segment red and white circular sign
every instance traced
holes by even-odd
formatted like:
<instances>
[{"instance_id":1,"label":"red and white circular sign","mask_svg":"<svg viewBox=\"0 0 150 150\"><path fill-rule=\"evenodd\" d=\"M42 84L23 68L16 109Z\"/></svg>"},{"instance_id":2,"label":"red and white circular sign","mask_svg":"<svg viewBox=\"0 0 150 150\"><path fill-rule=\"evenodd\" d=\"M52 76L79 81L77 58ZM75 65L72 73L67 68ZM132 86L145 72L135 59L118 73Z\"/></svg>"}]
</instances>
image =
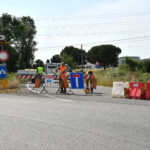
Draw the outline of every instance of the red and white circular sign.
<instances>
[{"instance_id":1,"label":"red and white circular sign","mask_svg":"<svg viewBox=\"0 0 150 150\"><path fill-rule=\"evenodd\" d=\"M0 50L0 61L5 62L9 59L9 53L8 52L4 50Z\"/></svg>"}]
</instances>

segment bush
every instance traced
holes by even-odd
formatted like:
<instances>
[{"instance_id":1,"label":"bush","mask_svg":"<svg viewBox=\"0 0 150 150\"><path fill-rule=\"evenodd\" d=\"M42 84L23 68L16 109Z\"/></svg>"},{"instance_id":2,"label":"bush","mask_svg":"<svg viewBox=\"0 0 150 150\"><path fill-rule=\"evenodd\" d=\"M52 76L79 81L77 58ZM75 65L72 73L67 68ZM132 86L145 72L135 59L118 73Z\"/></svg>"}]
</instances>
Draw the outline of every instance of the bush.
<instances>
[{"instance_id":1,"label":"bush","mask_svg":"<svg viewBox=\"0 0 150 150\"><path fill-rule=\"evenodd\" d=\"M145 71L149 73L150 73L150 59L146 59L148 60L144 60L142 63L145 68Z\"/></svg>"}]
</instances>

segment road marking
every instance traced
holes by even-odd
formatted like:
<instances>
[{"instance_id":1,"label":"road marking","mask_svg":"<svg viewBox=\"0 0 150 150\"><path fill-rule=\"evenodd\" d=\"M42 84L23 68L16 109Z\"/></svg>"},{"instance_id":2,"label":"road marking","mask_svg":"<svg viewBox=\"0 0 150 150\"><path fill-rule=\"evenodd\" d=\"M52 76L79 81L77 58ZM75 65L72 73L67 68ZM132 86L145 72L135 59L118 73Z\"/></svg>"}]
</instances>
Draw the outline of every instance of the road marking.
<instances>
[{"instance_id":1,"label":"road marking","mask_svg":"<svg viewBox=\"0 0 150 150\"><path fill-rule=\"evenodd\" d=\"M27 84L26 86L28 90L34 92L38 94L40 94L44 96L46 96L50 98L54 98L54 99L68 102L72 102L74 101L70 100L58 98L54 96L47 94L43 94L36 90L29 87L30 84Z\"/></svg>"}]
</instances>

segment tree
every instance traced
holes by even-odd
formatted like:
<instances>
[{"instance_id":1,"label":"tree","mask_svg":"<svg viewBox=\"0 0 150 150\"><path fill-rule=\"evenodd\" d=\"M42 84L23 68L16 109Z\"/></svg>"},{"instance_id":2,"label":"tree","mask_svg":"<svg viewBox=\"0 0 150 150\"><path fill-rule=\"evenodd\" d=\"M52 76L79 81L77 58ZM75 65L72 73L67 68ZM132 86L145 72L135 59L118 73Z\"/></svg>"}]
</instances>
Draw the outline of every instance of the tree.
<instances>
[{"instance_id":1,"label":"tree","mask_svg":"<svg viewBox=\"0 0 150 150\"><path fill-rule=\"evenodd\" d=\"M51 58L51 62L54 63L61 63L61 56L58 54L55 55Z\"/></svg>"},{"instance_id":2,"label":"tree","mask_svg":"<svg viewBox=\"0 0 150 150\"><path fill-rule=\"evenodd\" d=\"M97 60L100 64L100 65L104 67L105 70L107 66L108 67L111 67L109 66L116 67L118 64L118 56L121 52L121 49L115 46L111 45L100 45L102 46L97 46L93 47L88 51L87 56L87 60L92 63L95 64Z\"/></svg>"},{"instance_id":3,"label":"tree","mask_svg":"<svg viewBox=\"0 0 150 150\"><path fill-rule=\"evenodd\" d=\"M143 60L142 64L144 65L146 72L150 73L150 59L146 59L144 60Z\"/></svg>"},{"instance_id":4,"label":"tree","mask_svg":"<svg viewBox=\"0 0 150 150\"><path fill-rule=\"evenodd\" d=\"M125 58L125 63L128 67L130 71L135 72L136 71L141 72L145 72L145 70L146 70L143 62L140 62L135 60L128 57Z\"/></svg>"},{"instance_id":5,"label":"tree","mask_svg":"<svg viewBox=\"0 0 150 150\"><path fill-rule=\"evenodd\" d=\"M68 64L73 70L77 64L75 64L77 63L73 61L73 57L70 56L65 53L63 53L62 56L62 61L66 64Z\"/></svg>"},{"instance_id":6,"label":"tree","mask_svg":"<svg viewBox=\"0 0 150 150\"><path fill-rule=\"evenodd\" d=\"M12 15L7 14L3 14L0 18L0 22L1 26L0 27L0 34L5 35L6 39L9 43L8 45L4 46L4 49L10 51L10 58L8 62L7 63L8 71L15 71L18 69L30 68L34 60L34 54L37 49L35 48L36 44L34 37L36 33L36 28L34 24L34 20L28 16L29 17L23 17L19 18L10 16Z\"/></svg>"},{"instance_id":7,"label":"tree","mask_svg":"<svg viewBox=\"0 0 150 150\"><path fill-rule=\"evenodd\" d=\"M82 57L83 59L83 64L87 63L86 62L86 54L85 50L80 50L82 49L75 48L73 46L67 47L66 47L62 50L60 56L61 54L61 58L64 53L69 56L72 57L73 61L74 62L78 65L81 65L82 63Z\"/></svg>"},{"instance_id":8,"label":"tree","mask_svg":"<svg viewBox=\"0 0 150 150\"><path fill-rule=\"evenodd\" d=\"M33 67L35 69L40 66L40 67L44 67L44 62L40 59L38 59L34 62Z\"/></svg>"}]
</instances>

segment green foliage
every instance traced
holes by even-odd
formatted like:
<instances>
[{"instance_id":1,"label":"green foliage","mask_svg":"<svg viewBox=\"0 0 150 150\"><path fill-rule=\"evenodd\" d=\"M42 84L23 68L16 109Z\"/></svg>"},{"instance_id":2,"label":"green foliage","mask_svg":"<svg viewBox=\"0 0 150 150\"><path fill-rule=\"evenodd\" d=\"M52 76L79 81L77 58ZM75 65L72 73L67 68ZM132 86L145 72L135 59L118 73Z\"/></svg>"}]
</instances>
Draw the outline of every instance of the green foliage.
<instances>
[{"instance_id":1,"label":"green foliage","mask_svg":"<svg viewBox=\"0 0 150 150\"><path fill-rule=\"evenodd\" d=\"M3 14L0 18L0 22L1 26L0 27L0 34L5 35L6 39L9 43L8 45L4 46L4 49L8 51L10 54L10 58L8 62L7 63L7 68L9 72L14 72L18 69L30 68L33 62L34 58L34 53L36 50L35 45L36 47L36 42L34 41L34 37L36 33L36 28L34 24L34 20L28 16L29 17L19 17L21 18L14 17L8 14Z\"/></svg>"},{"instance_id":2,"label":"green foliage","mask_svg":"<svg viewBox=\"0 0 150 150\"><path fill-rule=\"evenodd\" d=\"M147 59L142 62L143 66L145 66L145 71L149 73L150 73L150 59Z\"/></svg>"},{"instance_id":3,"label":"green foliage","mask_svg":"<svg viewBox=\"0 0 150 150\"><path fill-rule=\"evenodd\" d=\"M111 67L109 66L116 67L118 64L118 56L121 52L121 49L115 46L111 45L100 45L102 46L97 46L93 47L88 51L87 56L87 60L90 62L95 64L97 60L100 64L100 65L104 67L105 70L107 66L108 67Z\"/></svg>"},{"instance_id":4,"label":"green foliage","mask_svg":"<svg viewBox=\"0 0 150 150\"><path fill-rule=\"evenodd\" d=\"M68 47L66 47L62 50L60 56L61 54L61 58L62 57L64 53L70 57L72 57L72 61L78 65L81 65L82 63L82 55L83 57L83 64L87 63L86 62L86 54L85 50L80 50L82 49L75 48L72 46Z\"/></svg>"},{"instance_id":5,"label":"green foliage","mask_svg":"<svg viewBox=\"0 0 150 150\"><path fill-rule=\"evenodd\" d=\"M73 61L73 57L70 56L65 53L63 53L62 56L62 61L66 64L67 64L73 69L74 69L76 65L77 65L75 61Z\"/></svg>"},{"instance_id":6,"label":"green foliage","mask_svg":"<svg viewBox=\"0 0 150 150\"><path fill-rule=\"evenodd\" d=\"M36 68L39 67L39 66L44 68L44 62L42 60L38 59L34 62L33 67L34 69L38 69Z\"/></svg>"},{"instance_id":7,"label":"green foliage","mask_svg":"<svg viewBox=\"0 0 150 150\"><path fill-rule=\"evenodd\" d=\"M120 66L119 65L118 70L123 71L129 71L129 68L127 64L124 64Z\"/></svg>"},{"instance_id":8,"label":"green foliage","mask_svg":"<svg viewBox=\"0 0 150 150\"><path fill-rule=\"evenodd\" d=\"M114 81L115 82L143 82L147 83L145 82L150 82L150 73L134 72L124 70L120 69L110 69L102 70L98 69L100 70L96 70L94 71L93 69L93 71L95 75L98 80L98 85L107 86L113 87L112 86Z\"/></svg>"},{"instance_id":9,"label":"green foliage","mask_svg":"<svg viewBox=\"0 0 150 150\"><path fill-rule=\"evenodd\" d=\"M127 64L127 66L128 66L130 71L136 71L138 66L138 62L128 57L126 57L125 60L125 64Z\"/></svg>"},{"instance_id":10,"label":"green foliage","mask_svg":"<svg viewBox=\"0 0 150 150\"><path fill-rule=\"evenodd\" d=\"M128 57L125 58L125 63L128 67L129 70L133 72L137 71L140 72L145 72L146 68L145 70L145 66L143 62L140 62L132 59Z\"/></svg>"},{"instance_id":11,"label":"green foliage","mask_svg":"<svg viewBox=\"0 0 150 150\"><path fill-rule=\"evenodd\" d=\"M54 55L51 59L51 62L54 63L61 63L61 58L59 54Z\"/></svg>"}]
</instances>

